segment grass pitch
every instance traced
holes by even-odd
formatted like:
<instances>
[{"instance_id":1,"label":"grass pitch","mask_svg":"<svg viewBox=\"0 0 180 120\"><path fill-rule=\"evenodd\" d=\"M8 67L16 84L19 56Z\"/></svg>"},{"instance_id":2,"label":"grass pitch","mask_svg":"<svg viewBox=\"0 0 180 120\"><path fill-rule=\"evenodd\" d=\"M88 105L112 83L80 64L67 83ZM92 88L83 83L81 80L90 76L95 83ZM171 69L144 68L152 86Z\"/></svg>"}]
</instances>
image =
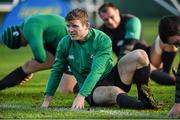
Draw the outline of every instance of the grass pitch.
<instances>
[{"instance_id":1,"label":"grass pitch","mask_svg":"<svg viewBox=\"0 0 180 120\"><path fill-rule=\"evenodd\" d=\"M166 115L174 103L175 90L175 86L165 86L159 85L150 80L150 85L154 94L154 97L159 101L164 102L163 108L156 110L139 110L119 109L116 105L111 107L94 107L90 108L86 102L85 109L80 111L72 111L70 108L73 101L75 95L71 95L63 96L57 91L51 104L49 109L44 109L40 108L43 101L45 87L48 77L50 71L49 70L43 71L35 74L32 80L23 85L18 86L0 91L0 119L25 119L29 118L36 119L54 119L58 118L65 119L118 119L130 119L135 118L139 119L139 118L143 119L148 118L167 118ZM21 65L32 56L31 51L28 47L17 50L11 50L5 47L0 44L0 80L8 73L16 68ZM155 20L143 20L143 26L145 39L150 45L155 38L157 34L157 28L158 20L154 19ZM137 91L135 85L133 85L129 94L129 95L137 97ZM179 58L178 56L177 56L173 66L177 66Z\"/></svg>"}]
</instances>

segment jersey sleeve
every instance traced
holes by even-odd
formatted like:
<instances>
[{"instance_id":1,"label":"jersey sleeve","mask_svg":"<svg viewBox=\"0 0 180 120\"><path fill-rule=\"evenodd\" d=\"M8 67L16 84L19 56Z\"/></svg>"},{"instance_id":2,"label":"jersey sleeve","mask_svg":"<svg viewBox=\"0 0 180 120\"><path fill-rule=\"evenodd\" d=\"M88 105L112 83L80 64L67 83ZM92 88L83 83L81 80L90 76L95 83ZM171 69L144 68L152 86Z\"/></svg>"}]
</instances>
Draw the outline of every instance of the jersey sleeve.
<instances>
[{"instance_id":1,"label":"jersey sleeve","mask_svg":"<svg viewBox=\"0 0 180 120\"><path fill-rule=\"evenodd\" d=\"M66 58L67 49L64 47L66 46L64 42L62 41L64 40L61 40L58 45L56 53L55 61L53 65L53 68L52 68L50 76L48 80L48 83L47 83L45 95L52 96L53 96L57 88L58 87L63 73L67 67L67 63L68 65Z\"/></svg>"},{"instance_id":2,"label":"jersey sleeve","mask_svg":"<svg viewBox=\"0 0 180 120\"><path fill-rule=\"evenodd\" d=\"M112 45L111 41L109 37L100 37L102 38L97 38L99 39L95 46L96 47L96 51L94 55L92 64L91 69L91 71L87 77L81 89L80 90L80 94L82 94L84 96L88 96L91 92L95 86L96 84L100 79L105 72L108 68L108 67L113 64L109 64L112 62Z\"/></svg>"},{"instance_id":3,"label":"jersey sleeve","mask_svg":"<svg viewBox=\"0 0 180 120\"><path fill-rule=\"evenodd\" d=\"M29 23L25 25L24 26L23 30L25 38L29 45L33 53L34 59L40 63L41 63L45 62L46 58L46 53L44 48L43 39L43 28L42 30L40 25L38 25Z\"/></svg>"},{"instance_id":4,"label":"jersey sleeve","mask_svg":"<svg viewBox=\"0 0 180 120\"><path fill-rule=\"evenodd\" d=\"M141 31L141 24L140 20L136 17L132 17L134 18L129 19L126 24L125 27L126 31L125 35L125 39L129 39L138 40L140 39Z\"/></svg>"}]
</instances>

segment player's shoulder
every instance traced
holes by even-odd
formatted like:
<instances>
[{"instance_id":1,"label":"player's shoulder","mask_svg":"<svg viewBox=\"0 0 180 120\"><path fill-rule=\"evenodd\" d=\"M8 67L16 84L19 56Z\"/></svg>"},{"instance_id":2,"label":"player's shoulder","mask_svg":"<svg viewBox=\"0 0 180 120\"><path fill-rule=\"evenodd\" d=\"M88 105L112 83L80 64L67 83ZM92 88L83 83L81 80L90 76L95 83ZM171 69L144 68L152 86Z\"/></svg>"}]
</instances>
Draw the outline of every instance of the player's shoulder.
<instances>
[{"instance_id":1,"label":"player's shoulder","mask_svg":"<svg viewBox=\"0 0 180 120\"><path fill-rule=\"evenodd\" d=\"M124 18L128 18L129 19L134 18L138 18L138 17L132 14L122 14L121 17Z\"/></svg>"},{"instance_id":2,"label":"player's shoulder","mask_svg":"<svg viewBox=\"0 0 180 120\"><path fill-rule=\"evenodd\" d=\"M136 22L140 22L140 20L137 16L130 14L122 14L121 17L121 19L125 22L131 21Z\"/></svg>"},{"instance_id":3,"label":"player's shoulder","mask_svg":"<svg viewBox=\"0 0 180 120\"><path fill-rule=\"evenodd\" d=\"M91 34L92 34L96 37L101 37L108 38L109 40L109 36L107 34L100 30L99 29L91 28L90 30Z\"/></svg>"},{"instance_id":4,"label":"player's shoulder","mask_svg":"<svg viewBox=\"0 0 180 120\"><path fill-rule=\"evenodd\" d=\"M112 44L111 41L110 37L105 33L104 32L97 29L92 28L91 30L92 34L91 32L93 38L93 42L94 40L93 45L98 46L102 46L100 45L105 46L111 44Z\"/></svg>"},{"instance_id":5,"label":"player's shoulder","mask_svg":"<svg viewBox=\"0 0 180 120\"><path fill-rule=\"evenodd\" d=\"M65 43L63 44L68 43L72 40L71 39L69 35L65 35L60 41L62 44Z\"/></svg>"}]
</instances>

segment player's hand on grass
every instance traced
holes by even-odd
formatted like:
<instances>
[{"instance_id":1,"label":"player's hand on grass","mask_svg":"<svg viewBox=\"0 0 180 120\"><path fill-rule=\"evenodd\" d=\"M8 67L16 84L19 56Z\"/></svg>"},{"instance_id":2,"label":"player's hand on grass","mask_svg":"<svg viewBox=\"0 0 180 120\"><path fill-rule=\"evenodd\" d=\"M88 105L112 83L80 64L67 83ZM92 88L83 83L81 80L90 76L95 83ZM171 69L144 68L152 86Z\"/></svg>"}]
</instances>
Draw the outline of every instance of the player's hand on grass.
<instances>
[{"instance_id":1,"label":"player's hand on grass","mask_svg":"<svg viewBox=\"0 0 180 120\"><path fill-rule=\"evenodd\" d=\"M79 92L78 94L74 100L72 105L71 109L75 110L79 110L84 108L85 96L82 96Z\"/></svg>"},{"instance_id":2,"label":"player's hand on grass","mask_svg":"<svg viewBox=\"0 0 180 120\"><path fill-rule=\"evenodd\" d=\"M48 108L50 101L51 103L52 97L53 96L45 96L43 103L41 106L41 108Z\"/></svg>"},{"instance_id":3,"label":"player's hand on grass","mask_svg":"<svg viewBox=\"0 0 180 120\"><path fill-rule=\"evenodd\" d=\"M175 103L174 106L173 106L168 114L169 117L175 117L180 116L180 103Z\"/></svg>"}]
</instances>

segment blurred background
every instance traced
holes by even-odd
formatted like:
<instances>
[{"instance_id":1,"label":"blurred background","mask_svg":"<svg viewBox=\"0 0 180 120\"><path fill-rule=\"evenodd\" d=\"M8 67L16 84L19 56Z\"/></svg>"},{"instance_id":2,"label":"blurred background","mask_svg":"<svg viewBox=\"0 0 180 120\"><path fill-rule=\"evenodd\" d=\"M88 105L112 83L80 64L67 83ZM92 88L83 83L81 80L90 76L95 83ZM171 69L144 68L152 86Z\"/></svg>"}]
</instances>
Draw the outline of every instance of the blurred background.
<instances>
[{"instance_id":1,"label":"blurred background","mask_svg":"<svg viewBox=\"0 0 180 120\"><path fill-rule=\"evenodd\" d=\"M33 14L40 13L49 13L58 14L62 16L65 16L69 11L70 10L74 8L85 8L88 12L89 16L89 20L91 24L91 26L95 27L99 27L102 23L97 13L99 7L105 2L111 2L115 4L119 9L122 14L129 13L139 17L142 22L143 28L145 27L145 31L146 31L148 27L154 27L154 33L156 32L158 21L162 16L167 15L180 15L180 0L38 0L0 0L0 33L1 35L2 31L10 25L14 25L19 24L27 17ZM152 21L153 26L149 24L149 21ZM145 32L146 37L148 37ZM146 38L149 39L153 39L151 38Z\"/></svg>"}]
</instances>

